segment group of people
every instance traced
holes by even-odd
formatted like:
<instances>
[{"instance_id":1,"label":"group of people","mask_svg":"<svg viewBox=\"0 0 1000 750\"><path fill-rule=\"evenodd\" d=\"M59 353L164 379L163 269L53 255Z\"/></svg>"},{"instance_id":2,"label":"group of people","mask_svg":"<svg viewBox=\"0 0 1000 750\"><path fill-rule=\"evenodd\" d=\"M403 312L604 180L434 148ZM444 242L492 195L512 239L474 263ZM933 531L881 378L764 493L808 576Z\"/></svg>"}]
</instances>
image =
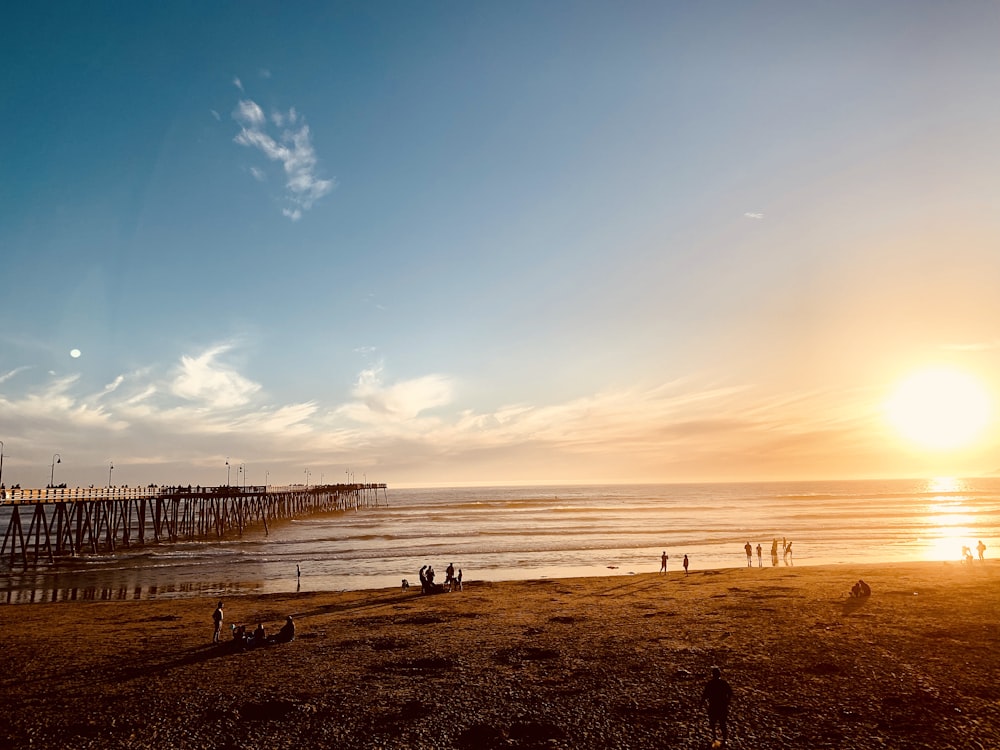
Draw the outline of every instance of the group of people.
<instances>
[{"instance_id":1,"label":"group of people","mask_svg":"<svg viewBox=\"0 0 1000 750\"><path fill-rule=\"evenodd\" d=\"M660 572L666 574L668 565L669 556L664 550L661 555L661 563ZM686 553L683 557L682 565L686 574L688 573L690 561L688 556Z\"/></svg>"},{"instance_id":2,"label":"group of people","mask_svg":"<svg viewBox=\"0 0 1000 750\"><path fill-rule=\"evenodd\" d=\"M852 586L850 596L853 598L865 598L871 596L871 588L864 580L860 579Z\"/></svg>"},{"instance_id":3,"label":"group of people","mask_svg":"<svg viewBox=\"0 0 1000 750\"><path fill-rule=\"evenodd\" d=\"M756 553L758 567L763 567L763 547L759 542L755 549L748 540L744 546L744 548L748 567L753 567L753 557L755 551ZM786 565L791 565L793 560L792 547L792 542L785 538L781 539L782 559ZM773 538L770 552L772 565L776 567L779 563L778 551L779 545L777 538Z\"/></svg>"},{"instance_id":4,"label":"group of people","mask_svg":"<svg viewBox=\"0 0 1000 750\"><path fill-rule=\"evenodd\" d=\"M962 556L963 562L970 563L973 561L973 556L971 550L967 545L962 545ZM984 555L986 548L986 546L980 538L976 547L978 554L979 561L984 561Z\"/></svg>"},{"instance_id":5,"label":"group of people","mask_svg":"<svg viewBox=\"0 0 1000 750\"><path fill-rule=\"evenodd\" d=\"M456 569L452 562L446 567L444 583L435 583L436 573L431 565L422 566L418 574L421 586L421 591L425 594L450 592L457 590L463 590L462 578L463 574L461 569ZM403 586L404 590L408 588L408 582L404 579Z\"/></svg>"},{"instance_id":6,"label":"group of people","mask_svg":"<svg viewBox=\"0 0 1000 750\"><path fill-rule=\"evenodd\" d=\"M267 635L262 623L258 622L257 628L248 634L245 624L231 624L233 646L238 650L245 650L267 645L291 642L295 635L295 626L292 616L288 615L284 624L276 634ZM222 626L224 619L224 602L219 601L213 615L213 622L214 626L212 644L220 644Z\"/></svg>"}]
</instances>

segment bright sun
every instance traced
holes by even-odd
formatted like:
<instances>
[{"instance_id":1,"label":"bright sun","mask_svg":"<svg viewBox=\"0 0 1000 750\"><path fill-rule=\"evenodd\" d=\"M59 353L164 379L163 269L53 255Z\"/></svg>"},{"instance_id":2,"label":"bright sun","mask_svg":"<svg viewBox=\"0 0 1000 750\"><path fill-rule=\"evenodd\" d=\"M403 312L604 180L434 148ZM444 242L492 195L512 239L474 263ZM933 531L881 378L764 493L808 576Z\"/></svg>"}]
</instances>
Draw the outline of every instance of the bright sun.
<instances>
[{"instance_id":1,"label":"bright sun","mask_svg":"<svg viewBox=\"0 0 1000 750\"><path fill-rule=\"evenodd\" d=\"M990 397L984 386L972 376L953 369L935 368L916 372L898 384L886 405L888 419L903 437L927 449L942 451L955 450L968 446L979 437L990 421L992 406Z\"/></svg>"}]
</instances>

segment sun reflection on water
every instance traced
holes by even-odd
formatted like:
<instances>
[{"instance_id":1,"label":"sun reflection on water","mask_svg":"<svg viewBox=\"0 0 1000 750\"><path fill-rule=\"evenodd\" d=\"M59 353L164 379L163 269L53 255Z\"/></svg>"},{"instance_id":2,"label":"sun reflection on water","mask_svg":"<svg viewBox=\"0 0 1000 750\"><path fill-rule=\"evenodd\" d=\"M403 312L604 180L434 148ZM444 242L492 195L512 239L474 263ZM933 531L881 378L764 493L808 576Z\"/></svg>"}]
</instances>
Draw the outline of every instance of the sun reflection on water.
<instances>
[{"instance_id":1,"label":"sun reflection on water","mask_svg":"<svg viewBox=\"0 0 1000 750\"><path fill-rule=\"evenodd\" d=\"M923 539L925 559L938 560L961 560L963 547L974 548L977 540L973 538L975 531L975 517L968 505L968 498L961 494L966 488L965 481L952 477L937 477L927 481L926 492L935 496L929 498L924 517L926 531Z\"/></svg>"}]
</instances>

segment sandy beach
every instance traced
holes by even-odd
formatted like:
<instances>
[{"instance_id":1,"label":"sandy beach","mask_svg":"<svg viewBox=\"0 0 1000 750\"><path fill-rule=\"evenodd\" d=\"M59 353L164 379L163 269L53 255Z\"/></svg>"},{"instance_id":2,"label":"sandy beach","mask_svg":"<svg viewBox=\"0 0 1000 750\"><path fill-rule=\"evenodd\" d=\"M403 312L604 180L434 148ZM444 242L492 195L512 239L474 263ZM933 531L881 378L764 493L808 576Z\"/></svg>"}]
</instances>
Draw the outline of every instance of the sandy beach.
<instances>
[{"instance_id":1,"label":"sandy beach","mask_svg":"<svg viewBox=\"0 0 1000 750\"><path fill-rule=\"evenodd\" d=\"M712 665L719 665L733 688L729 748L1000 748L1000 566L989 560L969 565L941 562L858 566L746 568L591 578L505 582L467 581L464 592L425 596L412 589L235 597L227 600L223 646L211 645L213 599L54 603L0 607L4 638L0 745L13 748L297 748L709 748L708 720L697 704ZM245 651L232 649L228 623L245 623L275 632L290 613L298 626L294 642ZM860 577L870 583L874 594L868 599L850 599L849 588Z\"/></svg>"}]
</instances>

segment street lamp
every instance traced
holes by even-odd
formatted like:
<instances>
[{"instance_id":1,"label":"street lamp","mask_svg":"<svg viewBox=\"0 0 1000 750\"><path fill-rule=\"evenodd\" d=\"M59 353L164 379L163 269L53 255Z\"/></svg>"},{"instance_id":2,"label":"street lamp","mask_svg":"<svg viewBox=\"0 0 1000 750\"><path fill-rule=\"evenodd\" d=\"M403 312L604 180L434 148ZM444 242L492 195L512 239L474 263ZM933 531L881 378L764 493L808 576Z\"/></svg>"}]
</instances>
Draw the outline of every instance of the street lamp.
<instances>
[{"instance_id":1,"label":"street lamp","mask_svg":"<svg viewBox=\"0 0 1000 750\"><path fill-rule=\"evenodd\" d=\"M50 482L49 486L54 488L54 467L57 463L61 463L61 457L59 453L54 453L52 459L50 474Z\"/></svg>"},{"instance_id":2,"label":"street lamp","mask_svg":"<svg viewBox=\"0 0 1000 750\"><path fill-rule=\"evenodd\" d=\"M226 459L227 473L227 481L226 486L228 487L230 484L230 469L231 471L230 463L228 455Z\"/></svg>"},{"instance_id":3,"label":"street lamp","mask_svg":"<svg viewBox=\"0 0 1000 750\"><path fill-rule=\"evenodd\" d=\"M305 487L308 488L309 483L310 471L307 467L304 471L305 477Z\"/></svg>"},{"instance_id":4,"label":"street lamp","mask_svg":"<svg viewBox=\"0 0 1000 750\"><path fill-rule=\"evenodd\" d=\"M3 456L3 451L4 445L3 441L0 441L0 487L4 486L3 485L2 480Z\"/></svg>"},{"instance_id":5,"label":"street lamp","mask_svg":"<svg viewBox=\"0 0 1000 750\"><path fill-rule=\"evenodd\" d=\"M242 489L242 483L241 479L243 472L243 466L241 465L237 467L238 469L238 487L239 485Z\"/></svg>"},{"instance_id":6,"label":"street lamp","mask_svg":"<svg viewBox=\"0 0 1000 750\"><path fill-rule=\"evenodd\" d=\"M114 468L113 461L109 460L109 479L108 484L109 490L112 486L112 473Z\"/></svg>"}]
</instances>

